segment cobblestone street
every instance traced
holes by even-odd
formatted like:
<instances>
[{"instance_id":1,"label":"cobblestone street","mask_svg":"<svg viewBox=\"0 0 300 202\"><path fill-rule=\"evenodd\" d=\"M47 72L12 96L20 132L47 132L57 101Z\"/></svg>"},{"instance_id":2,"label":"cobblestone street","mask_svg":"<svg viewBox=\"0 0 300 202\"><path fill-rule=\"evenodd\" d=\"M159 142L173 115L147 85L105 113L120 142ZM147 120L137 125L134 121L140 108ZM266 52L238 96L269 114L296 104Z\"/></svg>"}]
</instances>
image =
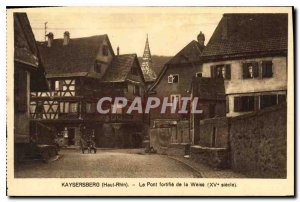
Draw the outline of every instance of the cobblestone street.
<instances>
[{"instance_id":1,"label":"cobblestone street","mask_svg":"<svg viewBox=\"0 0 300 202\"><path fill-rule=\"evenodd\" d=\"M145 178L149 177L154 178L198 178L202 176L197 171L179 161L170 158L164 155L152 154L145 154L143 150L133 149L120 149L118 150L98 150L96 154L83 154L78 150L64 150L60 151L60 157L58 160L46 163L38 162L29 162L16 165L15 172L15 177L22 178L101 178L130 178L134 177L141 178Z\"/></svg>"}]
</instances>

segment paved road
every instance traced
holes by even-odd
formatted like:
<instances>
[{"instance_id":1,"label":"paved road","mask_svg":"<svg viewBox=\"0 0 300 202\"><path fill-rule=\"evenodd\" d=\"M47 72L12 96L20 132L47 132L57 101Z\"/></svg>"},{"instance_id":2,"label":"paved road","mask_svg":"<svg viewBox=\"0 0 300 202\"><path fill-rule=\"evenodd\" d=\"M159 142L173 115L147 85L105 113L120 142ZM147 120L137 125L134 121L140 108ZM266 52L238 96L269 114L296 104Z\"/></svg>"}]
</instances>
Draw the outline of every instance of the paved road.
<instances>
[{"instance_id":1,"label":"paved road","mask_svg":"<svg viewBox=\"0 0 300 202\"><path fill-rule=\"evenodd\" d=\"M184 164L169 158L167 156L155 154L145 154L140 150L100 150L95 154L82 154L77 150L66 150L60 151L61 156L62 157L55 161L47 163L38 162L32 163L24 163L15 167L15 177L26 178L74 178L78 177L83 178L135 178L133 177L141 178L145 178L149 177L154 178L189 178L200 177L199 174Z\"/></svg>"}]
</instances>

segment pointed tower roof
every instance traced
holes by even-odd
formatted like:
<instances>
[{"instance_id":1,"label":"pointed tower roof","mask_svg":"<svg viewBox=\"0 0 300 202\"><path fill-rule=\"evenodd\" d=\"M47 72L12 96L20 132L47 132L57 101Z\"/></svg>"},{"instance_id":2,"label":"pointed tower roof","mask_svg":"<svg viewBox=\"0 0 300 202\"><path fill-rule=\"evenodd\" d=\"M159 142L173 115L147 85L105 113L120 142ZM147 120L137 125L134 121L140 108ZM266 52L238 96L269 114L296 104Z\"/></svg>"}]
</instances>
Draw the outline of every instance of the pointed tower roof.
<instances>
[{"instance_id":1,"label":"pointed tower roof","mask_svg":"<svg viewBox=\"0 0 300 202\"><path fill-rule=\"evenodd\" d=\"M144 51L142 61L141 68L146 82L153 82L155 81L157 77L155 72L153 71L152 66L152 61L150 49L149 44L148 37L148 33L147 35L146 42Z\"/></svg>"}]
</instances>

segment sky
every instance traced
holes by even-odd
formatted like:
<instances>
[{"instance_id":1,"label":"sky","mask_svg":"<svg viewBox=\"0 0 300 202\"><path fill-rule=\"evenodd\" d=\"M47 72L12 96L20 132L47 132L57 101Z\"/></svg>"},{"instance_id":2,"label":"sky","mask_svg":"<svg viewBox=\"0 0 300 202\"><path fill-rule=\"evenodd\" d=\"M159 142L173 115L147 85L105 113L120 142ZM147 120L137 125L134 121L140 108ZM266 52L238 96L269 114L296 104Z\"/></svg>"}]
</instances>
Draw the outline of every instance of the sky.
<instances>
[{"instance_id":1,"label":"sky","mask_svg":"<svg viewBox=\"0 0 300 202\"><path fill-rule=\"evenodd\" d=\"M170 7L166 8L148 7L137 7L133 8L125 7L121 8L95 7L81 8L65 7L63 8L37 8L28 10L27 14L35 36L37 41L43 41L45 33L44 27L44 23L47 22L47 32L52 32L55 38L62 38L65 31L69 31L71 39L76 38L104 34L108 34L110 41L115 52L117 47L120 46L120 54L135 53L139 56L142 56L145 44L147 34L148 34L151 53L153 55L173 56L192 40L196 40L200 30L205 34L206 39L205 43L207 43L212 34L222 17L222 13L204 13L200 10L195 8L179 8Z\"/></svg>"}]
</instances>

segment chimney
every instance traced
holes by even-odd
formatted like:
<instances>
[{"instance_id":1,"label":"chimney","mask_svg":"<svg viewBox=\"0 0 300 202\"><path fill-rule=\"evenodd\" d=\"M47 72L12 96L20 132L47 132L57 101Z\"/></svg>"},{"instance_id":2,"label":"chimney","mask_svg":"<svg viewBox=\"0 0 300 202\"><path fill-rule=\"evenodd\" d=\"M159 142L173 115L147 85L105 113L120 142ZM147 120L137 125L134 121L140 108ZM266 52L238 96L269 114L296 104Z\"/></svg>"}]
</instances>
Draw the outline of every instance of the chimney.
<instances>
[{"instance_id":1,"label":"chimney","mask_svg":"<svg viewBox=\"0 0 300 202\"><path fill-rule=\"evenodd\" d=\"M200 32L197 37L198 42L200 45L200 46L204 48L205 36L201 31Z\"/></svg>"},{"instance_id":2,"label":"chimney","mask_svg":"<svg viewBox=\"0 0 300 202\"><path fill-rule=\"evenodd\" d=\"M48 38L48 42L47 46L50 47L54 44L53 43L54 36L52 32L50 32L46 35Z\"/></svg>"},{"instance_id":3,"label":"chimney","mask_svg":"<svg viewBox=\"0 0 300 202\"><path fill-rule=\"evenodd\" d=\"M67 31L65 31L64 34L63 46L65 46L69 44L70 38L70 33Z\"/></svg>"},{"instance_id":4,"label":"chimney","mask_svg":"<svg viewBox=\"0 0 300 202\"><path fill-rule=\"evenodd\" d=\"M117 55L119 55L119 54L120 49L118 45L117 50Z\"/></svg>"}]
</instances>

